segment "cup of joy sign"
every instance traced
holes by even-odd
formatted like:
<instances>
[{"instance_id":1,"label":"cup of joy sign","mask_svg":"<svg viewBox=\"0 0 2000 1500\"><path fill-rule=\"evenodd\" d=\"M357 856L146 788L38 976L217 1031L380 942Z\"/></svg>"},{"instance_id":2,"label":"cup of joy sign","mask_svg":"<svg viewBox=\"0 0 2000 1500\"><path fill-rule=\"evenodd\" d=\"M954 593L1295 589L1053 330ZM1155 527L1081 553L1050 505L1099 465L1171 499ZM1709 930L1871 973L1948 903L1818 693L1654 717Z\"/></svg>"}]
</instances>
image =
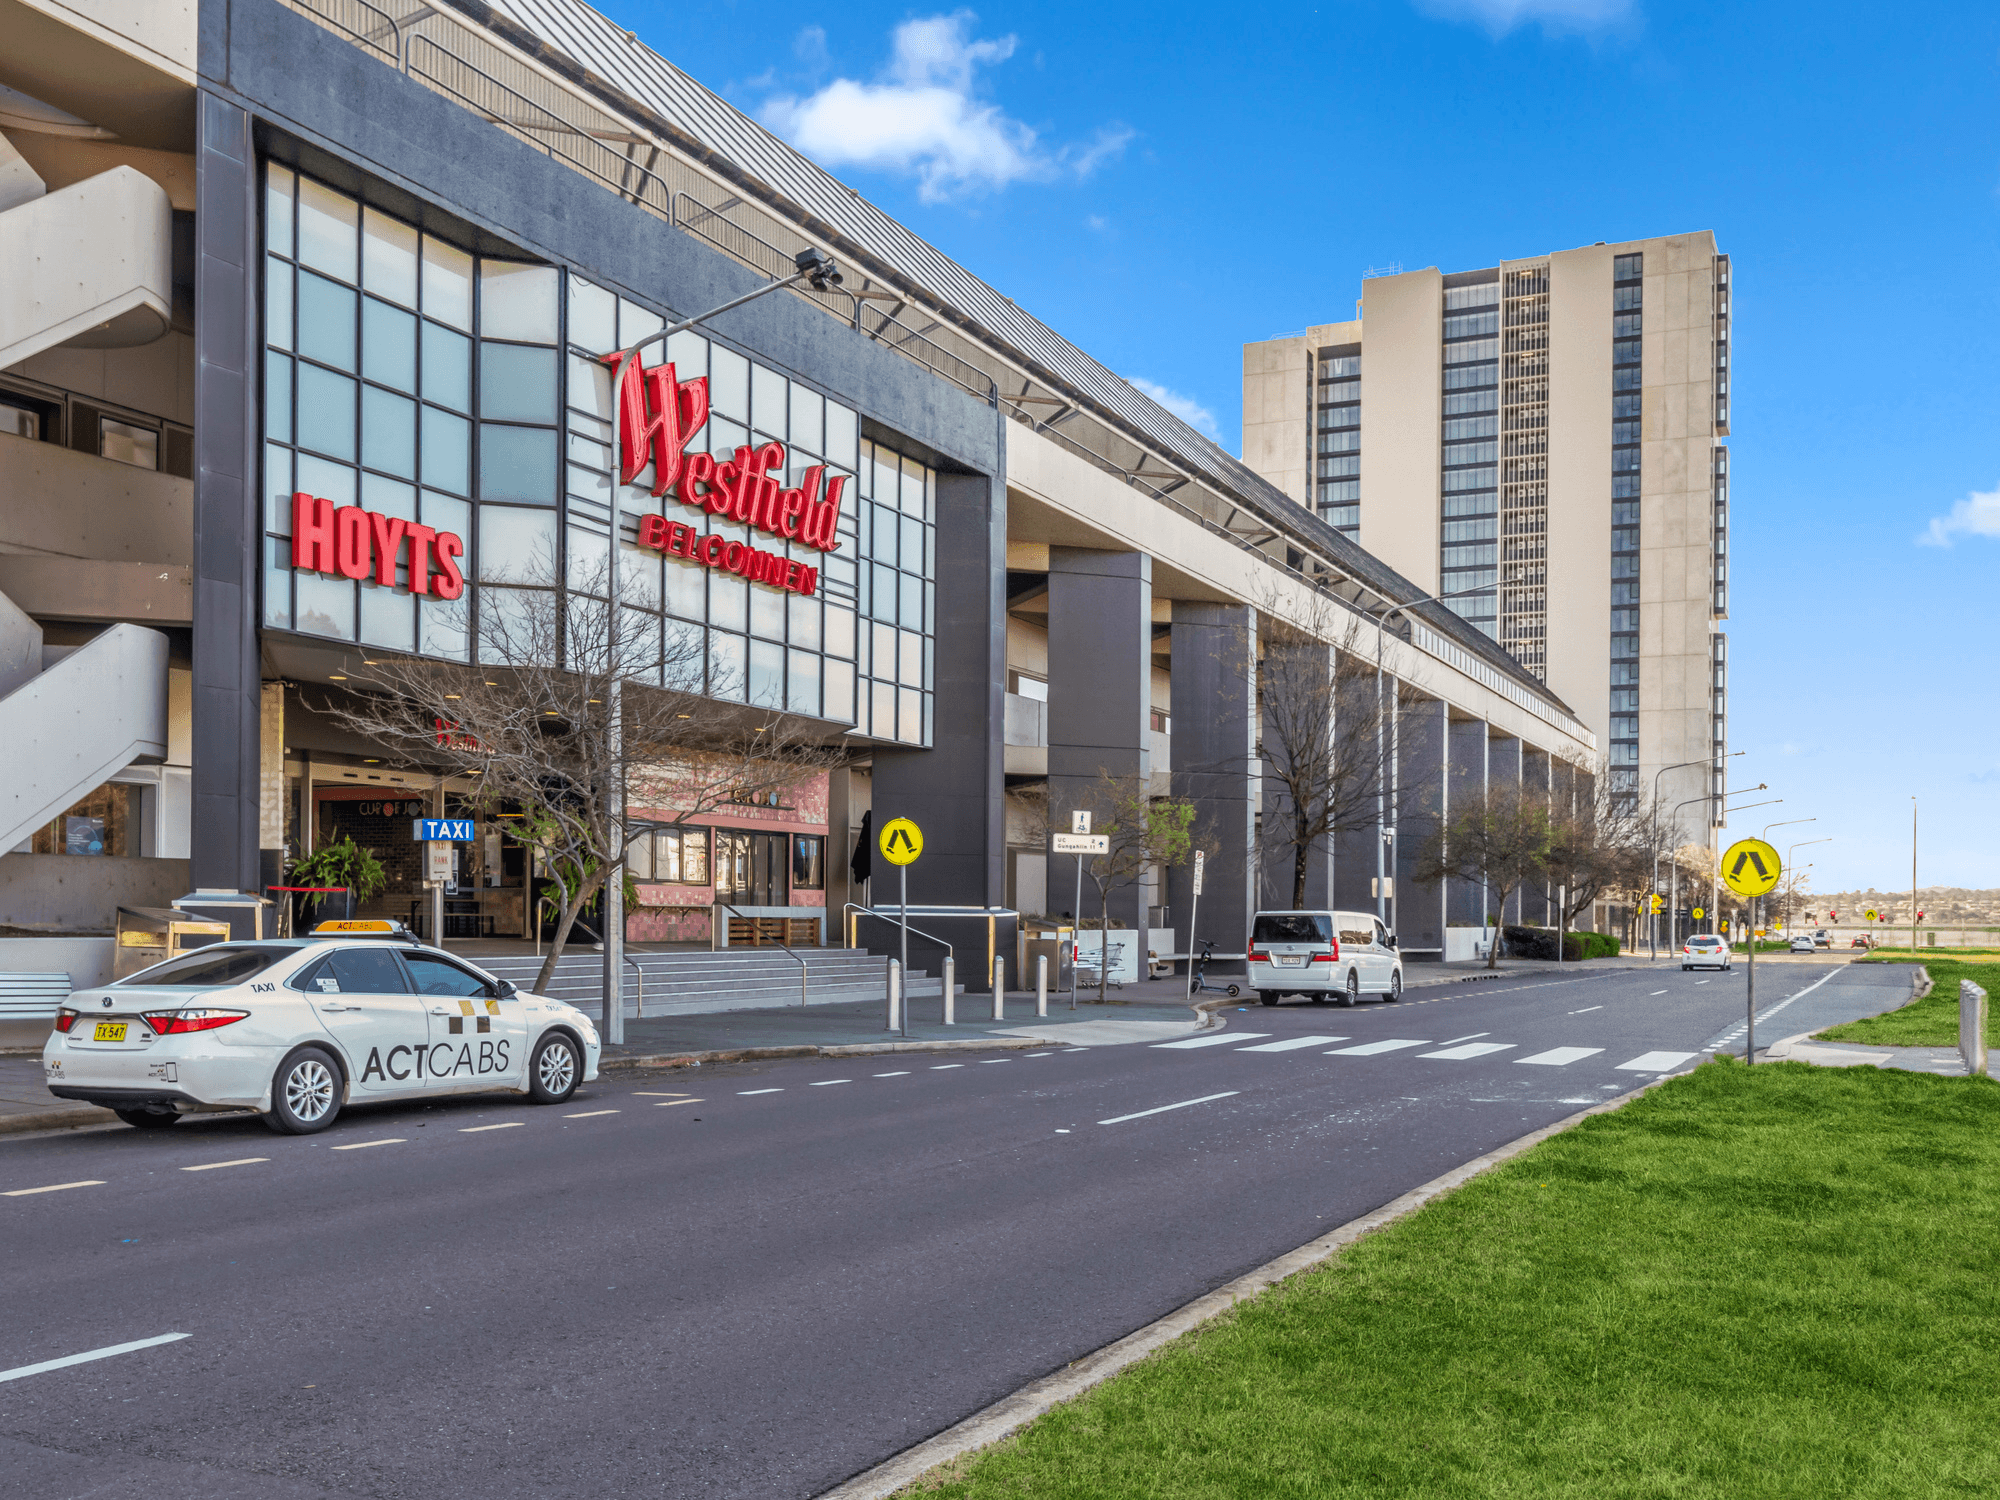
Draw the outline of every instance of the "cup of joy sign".
<instances>
[{"instance_id":1,"label":"cup of joy sign","mask_svg":"<svg viewBox=\"0 0 2000 1500\"><path fill-rule=\"evenodd\" d=\"M358 580L373 575L378 586L395 587L404 542L408 543L408 585L413 593L455 601L464 591L464 577L456 561L464 555L464 542L459 536L365 509L357 504L337 508L331 500L296 491L294 498L292 567Z\"/></svg>"},{"instance_id":2,"label":"cup of joy sign","mask_svg":"<svg viewBox=\"0 0 2000 1500\"><path fill-rule=\"evenodd\" d=\"M619 405L622 483L632 484L650 461L656 470L652 492L657 497L672 490L683 504L788 540L800 540L823 552L835 550L844 475L827 481L823 464L807 468L798 487L786 490L770 472L785 465L785 446L776 442L736 448L733 458L684 451L709 417L707 378L679 383L672 363L645 370L636 360L626 367ZM808 596L816 590L819 569L720 536L698 534L692 526L652 514L639 518L638 543Z\"/></svg>"}]
</instances>

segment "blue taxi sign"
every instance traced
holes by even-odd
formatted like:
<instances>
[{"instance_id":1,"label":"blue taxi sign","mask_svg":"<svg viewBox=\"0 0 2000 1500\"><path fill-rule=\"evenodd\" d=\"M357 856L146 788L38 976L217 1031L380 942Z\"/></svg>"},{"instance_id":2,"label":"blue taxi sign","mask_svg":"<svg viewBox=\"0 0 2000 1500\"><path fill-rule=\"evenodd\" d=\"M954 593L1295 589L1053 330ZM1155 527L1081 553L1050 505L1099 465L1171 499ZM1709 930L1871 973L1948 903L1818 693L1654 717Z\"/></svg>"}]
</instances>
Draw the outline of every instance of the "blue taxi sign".
<instances>
[{"instance_id":1,"label":"blue taxi sign","mask_svg":"<svg viewBox=\"0 0 2000 1500\"><path fill-rule=\"evenodd\" d=\"M413 838L418 842L447 841L456 842L472 842L475 838L475 823L473 819L437 819L425 818L414 821Z\"/></svg>"}]
</instances>

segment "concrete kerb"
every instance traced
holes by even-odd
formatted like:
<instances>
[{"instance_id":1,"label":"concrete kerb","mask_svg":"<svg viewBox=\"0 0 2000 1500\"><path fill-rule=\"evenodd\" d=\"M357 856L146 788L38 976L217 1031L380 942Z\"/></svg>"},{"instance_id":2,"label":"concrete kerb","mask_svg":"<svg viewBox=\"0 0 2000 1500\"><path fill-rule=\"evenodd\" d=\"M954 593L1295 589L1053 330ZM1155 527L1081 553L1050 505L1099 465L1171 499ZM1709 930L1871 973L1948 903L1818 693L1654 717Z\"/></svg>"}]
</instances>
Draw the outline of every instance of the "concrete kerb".
<instances>
[{"instance_id":1,"label":"concrete kerb","mask_svg":"<svg viewBox=\"0 0 2000 1500\"><path fill-rule=\"evenodd\" d=\"M936 1436L823 1493L817 1500L887 1500L937 1467L1003 1440L1051 1409L1078 1396L1230 1310L1236 1303L1322 1264L1366 1234L1386 1226L1592 1116L1616 1111L1677 1075L1666 1075L1487 1152L1196 1300L1129 1335L1023 1387Z\"/></svg>"},{"instance_id":2,"label":"concrete kerb","mask_svg":"<svg viewBox=\"0 0 2000 1500\"><path fill-rule=\"evenodd\" d=\"M111 1111L96 1106L79 1105L16 1115L0 1115L0 1136L32 1132L92 1127L120 1123Z\"/></svg>"}]
</instances>

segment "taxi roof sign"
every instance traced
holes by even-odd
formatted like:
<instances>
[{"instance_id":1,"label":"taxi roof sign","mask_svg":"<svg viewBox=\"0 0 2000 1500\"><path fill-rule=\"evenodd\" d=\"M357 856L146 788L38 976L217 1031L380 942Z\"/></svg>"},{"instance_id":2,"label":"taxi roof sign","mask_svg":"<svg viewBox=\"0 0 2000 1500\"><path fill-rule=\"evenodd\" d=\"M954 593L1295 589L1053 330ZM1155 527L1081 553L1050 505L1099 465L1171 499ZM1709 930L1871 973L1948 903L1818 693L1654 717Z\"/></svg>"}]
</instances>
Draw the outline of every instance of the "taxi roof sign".
<instances>
[{"instance_id":1,"label":"taxi roof sign","mask_svg":"<svg viewBox=\"0 0 2000 1500\"><path fill-rule=\"evenodd\" d=\"M368 935L399 938L411 942L418 941L404 924L393 919L334 919L320 922L313 927L309 935Z\"/></svg>"}]
</instances>

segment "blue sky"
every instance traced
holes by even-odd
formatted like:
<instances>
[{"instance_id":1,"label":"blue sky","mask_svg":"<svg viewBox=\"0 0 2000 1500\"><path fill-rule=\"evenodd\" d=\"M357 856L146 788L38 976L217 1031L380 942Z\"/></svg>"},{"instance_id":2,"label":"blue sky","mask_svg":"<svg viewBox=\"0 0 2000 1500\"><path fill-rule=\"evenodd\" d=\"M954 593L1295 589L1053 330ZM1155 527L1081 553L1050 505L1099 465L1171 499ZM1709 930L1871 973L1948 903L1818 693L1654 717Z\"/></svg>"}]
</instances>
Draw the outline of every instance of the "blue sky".
<instances>
[{"instance_id":1,"label":"blue sky","mask_svg":"<svg viewBox=\"0 0 2000 1500\"><path fill-rule=\"evenodd\" d=\"M1120 373L1156 386L1238 452L1241 343L1348 316L1369 266L1465 268L1587 243L1710 228L1734 261L1732 684L1733 785L1768 783L1785 804L1740 819L1818 818L1773 838L1834 836L1801 855L1818 890L1908 883L1910 796L1922 797L1921 883L2000 887L2000 621L2000 361L1981 355L1999 300L2000 6L1666 3L1662 0L1384 0L1260 7L1021 3L970 10L598 1L601 8Z\"/></svg>"}]
</instances>

